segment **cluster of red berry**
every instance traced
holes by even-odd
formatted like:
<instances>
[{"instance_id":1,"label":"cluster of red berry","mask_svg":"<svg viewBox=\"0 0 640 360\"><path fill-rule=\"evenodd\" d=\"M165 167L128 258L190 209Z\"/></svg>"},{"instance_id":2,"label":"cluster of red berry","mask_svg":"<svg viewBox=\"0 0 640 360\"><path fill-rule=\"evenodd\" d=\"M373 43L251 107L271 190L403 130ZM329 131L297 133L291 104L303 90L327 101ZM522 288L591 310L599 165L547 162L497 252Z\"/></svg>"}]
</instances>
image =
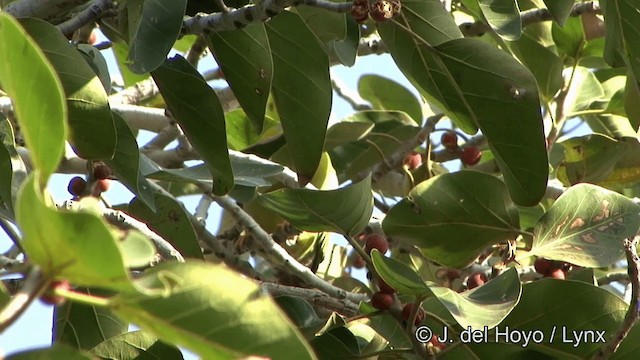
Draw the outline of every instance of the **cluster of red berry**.
<instances>
[{"instance_id":1,"label":"cluster of red berry","mask_svg":"<svg viewBox=\"0 0 640 360\"><path fill-rule=\"evenodd\" d=\"M441 142L443 146L447 149L451 151L459 152L459 156L461 161L464 165L471 166L475 165L481 160L482 154L480 150L475 146L466 146L461 149L459 148L457 134L453 131L446 131L441 137Z\"/></svg>"},{"instance_id":2,"label":"cluster of red berry","mask_svg":"<svg viewBox=\"0 0 640 360\"><path fill-rule=\"evenodd\" d=\"M351 14L358 23L363 23L371 16L372 19L377 22L385 22L397 15L401 9L400 1L396 0L377 0L370 4L368 0L354 0L351 10Z\"/></svg>"},{"instance_id":3,"label":"cluster of red berry","mask_svg":"<svg viewBox=\"0 0 640 360\"><path fill-rule=\"evenodd\" d=\"M571 265L564 262L549 260L542 258L538 258L534 263L534 267L536 272L546 277L560 279L566 279L566 272Z\"/></svg>"},{"instance_id":4,"label":"cluster of red berry","mask_svg":"<svg viewBox=\"0 0 640 360\"><path fill-rule=\"evenodd\" d=\"M77 176L71 179L68 185L68 192L73 196L78 198L89 194L88 193L90 190L92 196L98 197L102 192L106 192L110 186L111 169L105 163L99 163L94 166L93 177L96 180L95 187L91 190L87 188L87 182L84 178Z\"/></svg>"}]
</instances>

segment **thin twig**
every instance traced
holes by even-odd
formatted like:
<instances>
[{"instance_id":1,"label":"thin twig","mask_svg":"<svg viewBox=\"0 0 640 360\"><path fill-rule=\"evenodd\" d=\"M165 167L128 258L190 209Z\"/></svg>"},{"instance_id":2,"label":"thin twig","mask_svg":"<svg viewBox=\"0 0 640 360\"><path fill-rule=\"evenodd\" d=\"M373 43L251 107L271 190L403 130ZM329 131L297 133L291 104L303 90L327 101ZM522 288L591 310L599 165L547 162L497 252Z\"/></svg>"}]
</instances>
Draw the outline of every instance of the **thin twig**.
<instances>
[{"instance_id":1,"label":"thin twig","mask_svg":"<svg viewBox=\"0 0 640 360\"><path fill-rule=\"evenodd\" d=\"M4 231L12 242L13 242L14 246L18 248L22 254L23 251L24 252L21 245L21 237L10 222L6 219L4 217L0 217L0 226Z\"/></svg>"},{"instance_id":2,"label":"thin twig","mask_svg":"<svg viewBox=\"0 0 640 360\"><path fill-rule=\"evenodd\" d=\"M192 45L187 54L186 58L189 63L196 68L200 59L207 48L206 40L204 36L198 36Z\"/></svg>"},{"instance_id":3,"label":"thin twig","mask_svg":"<svg viewBox=\"0 0 640 360\"><path fill-rule=\"evenodd\" d=\"M624 244L625 252L628 264L628 272L629 278L632 288L631 299L628 310L622 323L614 338L605 344L599 350L593 357L593 359L608 359L616 352L619 346L629 333L640 317L640 258L637 253L637 246L640 241L640 236L637 236L632 239L625 239Z\"/></svg>"},{"instance_id":4,"label":"thin twig","mask_svg":"<svg viewBox=\"0 0 640 360\"><path fill-rule=\"evenodd\" d=\"M260 286L274 297L284 295L300 297L306 300L313 305L326 308L348 317L354 316L359 313L358 304L347 299L337 299L328 295L320 290L296 287L268 282L262 282Z\"/></svg>"},{"instance_id":5,"label":"thin twig","mask_svg":"<svg viewBox=\"0 0 640 360\"><path fill-rule=\"evenodd\" d=\"M143 153L147 153L151 150L160 150L164 149L167 145L173 141L179 136L181 132L177 125L173 124L166 127L148 142L141 149Z\"/></svg>"},{"instance_id":6,"label":"thin twig","mask_svg":"<svg viewBox=\"0 0 640 360\"><path fill-rule=\"evenodd\" d=\"M33 266L26 276L22 287L0 311L0 334L2 334L13 322L19 318L33 300L41 296L44 292L49 282L44 276L40 268L36 266Z\"/></svg>"},{"instance_id":7,"label":"thin twig","mask_svg":"<svg viewBox=\"0 0 640 360\"><path fill-rule=\"evenodd\" d=\"M114 16L118 15L113 0L94 0L88 7L80 12L70 19L58 25L57 28L61 31L63 35L68 36L84 26L104 17Z\"/></svg>"},{"instance_id":8,"label":"thin twig","mask_svg":"<svg viewBox=\"0 0 640 360\"><path fill-rule=\"evenodd\" d=\"M212 203L212 199L211 197L206 195L202 195L196 208L194 215L196 219L200 222L204 224L208 216L208 212L210 207Z\"/></svg>"},{"instance_id":9,"label":"thin twig","mask_svg":"<svg viewBox=\"0 0 640 360\"><path fill-rule=\"evenodd\" d=\"M372 110L371 106L363 102L358 95L350 91L344 83L336 76L332 74L331 84L333 89L339 97L346 101L355 111Z\"/></svg>"}]
</instances>

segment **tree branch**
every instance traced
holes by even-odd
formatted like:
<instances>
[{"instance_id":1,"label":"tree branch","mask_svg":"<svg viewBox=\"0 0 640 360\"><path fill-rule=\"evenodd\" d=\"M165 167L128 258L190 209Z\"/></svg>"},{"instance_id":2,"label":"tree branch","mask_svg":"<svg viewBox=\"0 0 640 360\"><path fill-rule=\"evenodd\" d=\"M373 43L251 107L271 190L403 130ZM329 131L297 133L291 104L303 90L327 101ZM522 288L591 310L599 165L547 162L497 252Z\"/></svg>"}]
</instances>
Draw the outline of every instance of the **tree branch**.
<instances>
[{"instance_id":1,"label":"tree branch","mask_svg":"<svg viewBox=\"0 0 640 360\"><path fill-rule=\"evenodd\" d=\"M84 26L89 24L101 18L111 16L117 16L117 11L114 2L111 0L94 0L91 5L70 19L58 25L57 28L61 31L63 35L68 36L72 34L77 30Z\"/></svg>"},{"instance_id":2,"label":"tree branch","mask_svg":"<svg viewBox=\"0 0 640 360\"><path fill-rule=\"evenodd\" d=\"M8 4L3 10L17 18L29 18L27 17L37 18L45 20L50 20L60 18L61 14L65 14L74 8L87 2L87 0L18 0Z\"/></svg>"},{"instance_id":3,"label":"tree branch","mask_svg":"<svg viewBox=\"0 0 640 360\"><path fill-rule=\"evenodd\" d=\"M632 293L629 307L621 326L614 338L607 343L594 355L593 359L607 359L613 355L617 350L619 346L629 333L640 317L640 258L637 253L637 246L640 240L640 236L637 236L630 240L625 238L624 242L625 252L627 258L629 279L632 287Z\"/></svg>"},{"instance_id":4,"label":"tree branch","mask_svg":"<svg viewBox=\"0 0 640 360\"><path fill-rule=\"evenodd\" d=\"M191 18L187 19L183 22L182 35L191 34L206 34L214 32L234 30L242 28L252 23L261 22L273 17L289 6L296 6L302 4L322 8L330 11L343 13L350 11L353 2L336 3L324 0L265 0L255 5L251 4L238 9L230 10L228 12L214 13L209 15L203 14L198 14Z\"/></svg>"},{"instance_id":5,"label":"tree branch","mask_svg":"<svg viewBox=\"0 0 640 360\"><path fill-rule=\"evenodd\" d=\"M43 294L49 282L44 276L39 267L33 266L27 274L22 287L0 311L0 334L2 334L10 325L14 323L27 308L32 301Z\"/></svg>"},{"instance_id":6,"label":"tree branch","mask_svg":"<svg viewBox=\"0 0 640 360\"><path fill-rule=\"evenodd\" d=\"M331 284L320 278L308 268L301 264L279 245L275 243L269 234L265 232L255 220L236 204L234 200L227 196L212 196L213 201L217 203L224 209L241 225L251 234L256 242L272 257L278 261L289 270L299 277L309 285L318 289L338 299L347 299L356 302L365 300L367 296L362 294L350 293Z\"/></svg>"},{"instance_id":7,"label":"tree branch","mask_svg":"<svg viewBox=\"0 0 640 360\"><path fill-rule=\"evenodd\" d=\"M266 291L274 297L281 296L294 296L302 298L306 300L310 303L315 306L326 308L348 317L351 317L359 314L358 304L347 299L336 299L319 290L314 289L302 288L267 282L262 282L260 286Z\"/></svg>"}]
</instances>

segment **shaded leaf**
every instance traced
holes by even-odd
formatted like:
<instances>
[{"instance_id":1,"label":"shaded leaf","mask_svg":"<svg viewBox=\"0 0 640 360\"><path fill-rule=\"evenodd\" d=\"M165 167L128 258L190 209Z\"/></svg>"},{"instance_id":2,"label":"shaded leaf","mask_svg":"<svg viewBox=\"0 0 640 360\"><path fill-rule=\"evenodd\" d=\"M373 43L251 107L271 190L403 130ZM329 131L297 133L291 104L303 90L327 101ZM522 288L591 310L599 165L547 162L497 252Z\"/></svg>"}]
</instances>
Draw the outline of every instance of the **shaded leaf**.
<instances>
[{"instance_id":1,"label":"shaded leaf","mask_svg":"<svg viewBox=\"0 0 640 360\"><path fill-rule=\"evenodd\" d=\"M484 16L491 27L497 34L506 40L512 41L520 38L522 31L522 24L519 9L516 0L479 0L479 6Z\"/></svg>"},{"instance_id":2,"label":"shaded leaf","mask_svg":"<svg viewBox=\"0 0 640 360\"><path fill-rule=\"evenodd\" d=\"M362 231L370 219L373 209L373 198L371 190L371 181L369 177L357 183L336 190L320 191L305 189L283 189L262 195L258 197L259 202L264 206L272 210L287 220L294 226L302 230L315 232L330 231L353 236Z\"/></svg>"},{"instance_id":3,"label":"shaded leaf","mask_svg":"<svg viewBox=\"0 0 640 360\"><path fill-rule=\"evenodd\" d=\"M168 359L177 360L184 359L181 351L176 347L163 342L156 337L142 331L135 331L115 336L110 338L90 350L92 354L104 359L133 360L138 360L147 358L154 359Z\"/></svg>"},{"instance_id":4,"label":"shaded leaf","mask_svg":"<svg viewBox=\"0 0 640 360\"><path fill-rule=\"evenodd\" d=\"M578 184L571 187L561 195L540 220L534 230L534 239L531 251L527 254L554 260L559 260L585 267L599 267L608 266L619 259L623 253L622 240L636 235L640 226L640 207L626 197L619 194L591 184Z\"/></svg>"},{"instance_id":5,"label":"shaded leaf","mask_svg":"<svg viewBox=\"0 0 640 360\"><path fill-rule=\"evenodd\" d=\"M0 60L0 81L2 88L12 99L12 104L34 166L38 170L39 182L43 186L49 177L57 168L63 154L67 130L66 122L67 112L62 86L51 65L37 45L31 40L20 26L17 21L5 12L0 12Z\"/></svg>"},{"instance_id":6,"label":"shaded leaf","mask_svg":"<svg viewBox=\"0 0 640 360\"><path fill-rule=\"evenodd\" d=\"M295 11L320 41L323 44L330 42L328 41L336 40L340 41L345 39L347 35L347 22L346 24L347 13L328 12L324 9L317 7L302 4L295 7ZM330 0L331 2L338 3L344 2L344 0Z\"/></svg>"},{"instance_id":7,"label":"shaded leaf","mask_svg":"<svg viewBox=\"0 0 640 360\"><path fill-rule=\"evenodd\" d=\"M559 49L566 54L576 59L580 58L586 41L581 19L578 17L572 17L567 19L564 25L560 26L554 22L552 25L552 35L553 41L557 47ZM550 0L555 2L557 0Z\"/></svg>"},{"instance_id":8,"label":"shaded leaf","mask_svg":"<svg viewBox=\"0 0 640 360\"><path fill-rule=\"evenodd\" d=\"M403 86L393 80L373 74L367 74L360 77L358 83L358 92L363 99L368 101L373 105L374 109L381 110L394 110L406 112L419 126L422 122L422 111L421 104L411 92Z\"/></svg>"},{"instance_id":9,"label":"shaded leaf","mask_svg":"<svg viewBox=\"0 0 640 360\"><path fill-rule=\"evenodd\" d=\"M52 347L27 350L15 353L5 358L7 360L54 360L58 359L77 360L91 360L94 358L89 354L66 346L55 344Z\"/></svg>"},{"instance_id":10,"label":"shaded leaf","mask_svg":"<svg viewBox=\"0 0 640 360\"><path fill-rule=\"evenodd\" d=\"M264 24L258 23L249 25L241 29L230 31L215 32L207 37L211 50L224 74L224 78L228 83L243 109L253 124L258 134L262 131L266 104L269 96L273 74L273 64L270 46Z\"/></svg>"},{"instance_id":11,"label":"shaded leaf","mask_svg":"<svg viewBox=\"0 0 640 360\"><path fill-rule=\"evenodd\" d=\"M81 210L73 212L58 211L53 208L50 200L42 197L32 175L24 183L18 198L16 209L16 217L23 235L22 247L32 263L39 265L47 276L64 278L78 286L93 286L118 290L131 290L131 285L118 244L106 223L92 210ZM91 199L87 199L83 205L90 207L98 204L90 205Z\"/></svg>"},{"instance_id":12,"label":"shaded leaf","mask_svg":"<svg viewBox=\"0 0 640 360\"><path fill-rule=\"evenodd\" d=\"M519 40L511 43L511 48L523 63L533 74L539 87L540 92L545 99L551 99L563 84L562 72L564 65L561 59L552 51L533 39L525 33Z\"/></svg>"},{"instance_id":13,"label":"shaded leaf","mask_svg":"<svg viewBox=\"0 0 640 360\"><path fill-rule=\"evenodd\" d=\"M224 195L232 189L234 183L232 170L228 154L224 115L222 107L215 92L195 69L182 56L174 56L153 72L152 75L170 110L192 144L208 165L213 179L213 193L217 195Z\"/></svg>"},{"instance_id":14,"label":"shaded leaf","mask_svg":"<svg viewBox=\"0 0 640 360\"><path fill-rule=\"evenodd\" d=\"M407 197L392 207L382 223L385 234L396 239L416 245L427 258L444 265L456 268L466 266L474 260L487 246L507 240L520 233L517 209L510 199L503 183L493 176L473 171L461 171L454 173L439 175L421 183L412 189Z\"/></svg>"},{"instance_id":15,"label":"shaded leaf","mask_svg":"<svg viewBox=\"0 0 640 360\"><path fill-rule=\"evenodd\" d=\"M54 26L42 20L36 19L23 19L21 23L38 44L58 74L66 96L68 112L68 123L70 131L70 136L69 140L76 153L81 157L87 159L111 159L114 153L116 144L116 132L108 101L108 96L99 78L80 54Z\"/></svg>"},{"instance_id":16,"label":"shaded leaf","mask_svg":"<svg viewBox=\"0 0 640 360\"><path fill-rule=\"evenodd\" d=\"M95 346L112 337L126 332L128 328L128 324L123 322L119 319L107 308L94 306L76 302L67 301L63 304L55 307L53 321L53 340L57 343L61 343L78 349L89 350ZM113 295L113 293L96 289L76 288L75 292L101 297L105 297Z\"/></svg>"},{"instance_id":17,"label":"shaded leaf","mask_svg":"<svg viewBox=\"0 0 640 360\"><path fill-rule=\"evenodd\" d=\"M335 57L342 64L349 67L354 66L356 59L360 36L360 27L359 25L352 16L346 16L346 31L347 31L345 39L341 41L337 40L331 41L328 45L330 52L332 51Z\"/></svg>"},{"instance_id":18,"label":"shaded leaf","mask_svg":"<svg viewBox=\"0 0 640 360\"><path fill-rule=\"evenodd\" d=\"M285 11L267 23L267 32L273 57L274 69L272 91L285 136L296 171L304 178L311 179L319 163L323 149L332 100L332 91L329 73L329 64L327 55L313 34L298 15ZM290 56L293 52L297 56Z\"/></svg>"},{"instance_id":19,"label":"shaded leaf","mask_svg":"<svg viewBox=\"0 0 640 360\"><path fill-rule=\"evenodd\" d=\"M274 358L315 359L309 348L295 328L278 308L270 297L262 294L258 285L221 265L212 265L194 261L183 263L163 263L149 270L136 280L136 284L143 292L136 294L122 294L112 299L111 307L119 315L162 339L186 348L207 359L233 359L250 355L258 355Z\"/></svg>"},{"instance_id":20,"label":"shaded leaf","mask_svg":"<svg viewBox=\"0 0 640 360\"><path fill-rule=\"evenodd\" d=\"M606 23L604 57L608 64L614 67L627 65L635 77L636 81L640 81L640 4L634 1L607 1L603 3L603 14L605 15Z\"/></svg>"},{"instance_id":21,"label":"shaded leaf","mask_svg":"<svg viewBox=\"0 0 640 360\"><path fill-rule=\"evenodd\" d=\"M131 39L129 53L127 59L129 67L134 73L141 74L149 72L155 69L161 65L178 37L181 29L183 17L186 9L187 0L175 0L168 2L157 0L145 0L142 9L140 18L135 18L139 23L134 35Z\"/></svg>"},{"instance_id":22,"label":"shaded leaf","mask_svg":"<svg viewBox=\"0 0 640 360\"><path fill-rule=\"evenodd\" d=\"M283 134L279 122L269 116L263 116L264 120L262 133L258 133L256 129L249 118L242 109L239 109L225 113L225 118L228 146L230 150L235 150L242 151L259 142L266 141L274 137Z\"/></svg>"},{"instance_id":23,"label":"shaded leaf","mask_svg":"<svg viewBox=\"0 0 640 360\"><path fill-rule=\"evenodd\" d=\"M115 123L117 134L117 138L116 151L113 158L105 161L119 180L151 209L155 209L152 190L151 186L141 172L141 165L139 149L136 139L122 116L113 111L113 118Z\"/></svg>"},{"instance_id":24,"label":"shaded leaf","mask_svg":"<svg viewBox=\"0 0 640 360\"><path fill-rule=\"evenodd\" d=\"M151 229L174 246L185 258L204 259L196 234L183 205L172 198L162 194L156 193L154 195L155 213L148 209L138 198L134 198L129 204L127 212L132 216L146 224Z\"/></svg>"},{"instance_id":25,"label":"shaded leaf","mask_svg":"<svg viewBox=\"0 0 640 360\"><path fill-rule=\"evenodd\" d=\"M561 27L564 25L571 12L571 10L574 4L575 0L544 0L545 5L551 14L554 21L558 23Z\"/></svg>"}]
</instances>

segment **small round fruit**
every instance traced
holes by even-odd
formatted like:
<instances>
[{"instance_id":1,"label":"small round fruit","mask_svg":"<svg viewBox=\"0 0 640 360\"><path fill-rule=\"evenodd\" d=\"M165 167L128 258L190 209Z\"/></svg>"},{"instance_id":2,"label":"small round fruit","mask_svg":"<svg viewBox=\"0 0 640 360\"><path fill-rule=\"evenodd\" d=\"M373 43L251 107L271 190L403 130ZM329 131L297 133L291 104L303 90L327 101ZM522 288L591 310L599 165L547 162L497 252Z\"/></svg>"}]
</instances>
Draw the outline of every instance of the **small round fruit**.
<instances>
[{"instance_id":1,"label":"small round fruit","mask_svg":"<svg viewBox=\"0 0 640 360\"><path fill-rule=\"evenodd\" d=\"M441 139L441 143L445 148L450 150L454 150L458 148L458 139L457 134L453 131L447 131L442 134Z\"/></svg>"},{"instance_id":2,"label":"small round fruit","mask_svg":"<svg viewBox=\"0 0 640 360\"><path fill-rule=\"evenodd\" d=\"M406 321L408 321L414 306L414 304L412 303L408 303L403 307L402 312L402 318ZM424 321L425 315L425 311L420 308L417 313L416 316L414 323L416 326L420 324Z\"/></svg>"},{"instance_id":3,"label":"small round fruit","mask_svg":"<svg viewBox=\"0 0 640 360\"><path fill-rule=\"evenodd\" d=\"M480 272L476 272L476 273L471 274L467 280L467 287L469 290L473 289L482 285L488 281L488 279L485 274Z\"/></svg>"},{"instance_id":4,"label":"small round fruit","mask_svg":"<svg viewBox=\"0 0 640 360\"><path fill-rule=\"evenodd\" d=\"M96 188L100 190L100 192L105 192L109 190L111 181L108 179L100 179L102 180L98 180L96 184Z\"/></svg>"},{"instance_id":5,"label":"small round fruit","mask_svg":"<svg viewBox=\"0 0 640 360\"><path fill-rule=\"evenodd\" d=\"M111 169L106 164L100 163L94 167L94 173L93 171L94 178L99 179L97 180L102 180L106 179L110 177L112 173Z\"/></svg>"},{"instance_id":6,"label":"small round fruit","mask_svg":"<svg viewBox=\"0 0 640 360\"><path fill-rule=\"evenodd\" d=\"M76 196L80 196L84 191L86 187L86 182L82 177L76 176L69 181L68 187L68 191L71 195Z\"/></svg>"},{"instance_id":7,"label":"small round fruit","mask_svg":"<svg viewBox=\"0 0 640 360\"><path fill-rule=\"evenodd\" d=\"M369 15L369 9L368 0L366 3L358 4L357 5L354 1L354 4L351 9L350 12L352 16L357 23L363 23L368 19Z\"/></svg>"},{"instance_id":8,"label":"small round fruit","mask_svg":"<svg viewBox=\"0 0 640 360\"><path fill-rule=\"evenodd\" d=\"M383 280L379 278L377 282L380 292L387 294L392 294L396 292L396 290L389 285Z\"/></svg>"},{"instance_id":9,"label":"small round fruit","mask_svg":"<svg viewBox=\"0 0 640 360\"><path fill-rule=\"evenodd\" d=\"M370 253L373 249L377 249L379 251L384 254L388 251L389 247L387 240L382 236L378 234L372 234L367 237L365 244L365 249L364 247L365 252Z\"/></svg>"},{"instance_id":10,"label":"small round fruit","mask_svg":"<svg viewBox=\"0 0 640 360\"><path fill-rule=\"evenodd\" d=\"M480 150L477 147L473 146L468 146L463 149L460 155L460 159L462 163L468 166L476 165L480 160L482 155Z\"/></svg>"},{"instance_id":11,"label":"small round fruit","mask_svg":"<svg viewBox=\"0 0 640 360\"><path fill-rule=\"evenodd\" d=\"M418 153L414 151L413 153L407 155L404 160L404 164L406 165L409 170L413 170L419 167L422 163L422 156Z\"/></svg>"},{"instance_id":12,"label":"small round fruit","mask_svg":"<svg viewBox=\"0 0 640 360\"><path fill-rule=\"evenodd\" d=\"M361 269L365 267L366 266L366 262L365 261L362 257L358 255L353 261L353 267L357 269Z\"/></svg>"},{"instance_id":13,"label":"small round fruit","mask_svg":"<svg viewBox=\"0 0 640 360\"><path fill-rule=\"evenodd\" d=\"M559 279L563 280L567 277L562 269L555 269L545 274L545 277Z\"/></svg>"},{"instance_id":14,"label":"small round fruit","mask_svg":"<svg viewBox=\"0 0 640 360\"><path fill-rule=\"evenodd\" d=\"M373 307L379 310L386 310L390 308L393 303L393 296L390 294L388 294L380 292L377 292L373 294L371 299L371 303Z\"/></svg>"},{"instance_id":15,"label":"small round fruit","mask_svg":"<svg viewBox=\"0 0 640 360\"><path fill-rule=\"evenodd\" d=\"M51 283L48 289L39 299L44 303L50 305L60 305L65 302L65 297L58 296L54 293L56 289L65 290L70 290L71 286L68 280L56 280Z\"/></svg>"},{"instance_id":16,"label":"small round fruit","mask_svg":"<svg viewBox=\"0 0 640 360\"><path fill-rule=\"evenodd\" d=\"M534 267L537 273L542 275L546 275L553 271L558 269L562 269L564 264L563 262L549 260L544 258L538 258L534 263Z\"/></svg>"}]
</instances>

